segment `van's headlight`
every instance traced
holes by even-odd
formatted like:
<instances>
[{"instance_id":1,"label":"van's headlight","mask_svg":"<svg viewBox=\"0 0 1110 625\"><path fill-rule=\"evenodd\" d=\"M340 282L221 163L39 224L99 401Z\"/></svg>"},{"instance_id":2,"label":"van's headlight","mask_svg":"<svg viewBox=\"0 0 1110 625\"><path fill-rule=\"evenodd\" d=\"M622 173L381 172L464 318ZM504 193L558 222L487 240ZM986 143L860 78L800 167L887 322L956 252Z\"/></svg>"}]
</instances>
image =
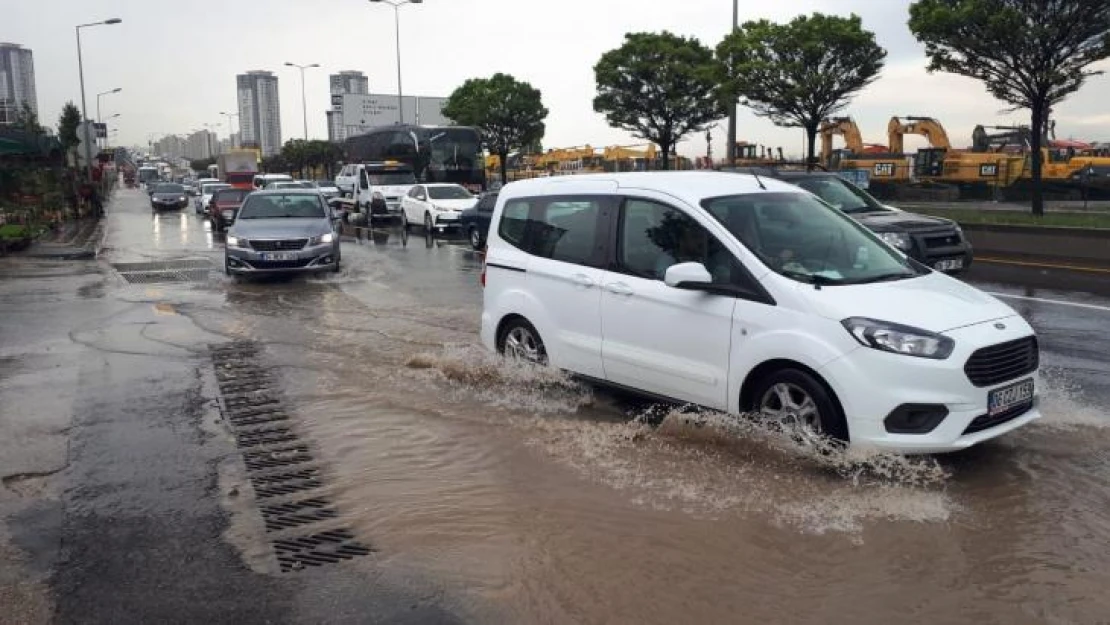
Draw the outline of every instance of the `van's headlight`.
<instances>
[{"instance_id":1,"label":"van's headlight","mask_svg":"<svg viewBox=\"0 0 1110 625\"><path fill-rule=\"evenodd\" d=\"M309 244L314 245L332 243L334 240L334 233L327 233L322 235L311 238Z\"/></svg>"},{"instance_id":2,"label":"van's headlight","mask_svg":"<svg viewBox=\"0 0 1110 625\"><path fill-rule=\"evenodd\" d=\"M950 338L939 334L908 326L866 318L852 317L840 322L856 340L865 346L884 351L906 355L940 360L948 357L954 349L954 341Z\"/></svg>"},{"instance_id":3,"label":"van's headlight","mask_svg":"<svg viewBox=\"0 0 1110 625\"><path fill-rule=\"evenodd\" d=\"M883 232L877 234L883 241L896 248L902 250L907 251L911 249L911 241L908 234L900 232Z\"/></svg>"},{"instance_id":4,"label":"van's headlight","mask_svg":"<svg viewBox=\"0 0 1110 625\"><path fill-rule=\"evenodd\" d=\"M246 241L238 237L230 235L226 237L226 243L228 247L238 248L245 247Z\"/></svg>"}]
</instances>

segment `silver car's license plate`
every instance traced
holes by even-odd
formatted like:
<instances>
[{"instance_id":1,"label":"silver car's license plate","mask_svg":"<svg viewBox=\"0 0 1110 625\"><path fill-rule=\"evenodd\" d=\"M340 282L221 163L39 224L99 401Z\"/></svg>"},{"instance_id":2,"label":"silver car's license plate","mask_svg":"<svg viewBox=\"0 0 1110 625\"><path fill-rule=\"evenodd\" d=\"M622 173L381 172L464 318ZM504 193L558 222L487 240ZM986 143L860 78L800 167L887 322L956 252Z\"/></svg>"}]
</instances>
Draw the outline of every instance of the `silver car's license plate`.
<instances>
[{"instance_id":1,"label":"silver car's license plate","mask_svg":"<svg viewBox=\"0 0 1110 625\"><path fill-rule=\"evenodd\" d=\"M290 261L296 259L296 255L291 253L263 253L261 256L263 261Z\"/></svg>"},{"instance_id":2,"label":"silver car's license plate","mask_svg":"<svg viewBox=\"0 0 1110 625\"><path fill-rule=\"evenodd\" d=\"M947 259L938 261L934 264L934 268L939 271L948 271L961 270L964 266L964 262L962 258L958 259Z\"/></svg>"},{"instance_id":3,"label":"silver car's license plate","mask_svg":"<svg viewBox=\"0 0 1110 625\"><path fill-rule=\"evenodd\" d=\"M1007 386L988 392L988 411L989 415L995 415L1032 400L1034 392L1034 381L1031 377Z\"/></svg>"}]
</instances>

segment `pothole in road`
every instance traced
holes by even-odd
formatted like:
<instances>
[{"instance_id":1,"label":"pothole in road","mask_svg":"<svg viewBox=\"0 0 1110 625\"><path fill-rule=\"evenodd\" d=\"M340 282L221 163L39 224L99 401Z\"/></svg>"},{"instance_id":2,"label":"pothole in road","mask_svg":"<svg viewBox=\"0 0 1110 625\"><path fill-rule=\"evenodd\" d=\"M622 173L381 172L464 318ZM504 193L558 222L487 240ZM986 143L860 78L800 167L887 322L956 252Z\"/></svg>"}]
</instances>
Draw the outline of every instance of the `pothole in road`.
<instances>
[{"instance_id":1,"label":"pothole in road","mask_svg":"<svg viewBox=\"0 0 1110 625\"><path fill-rule=\"evenodd\" d=\"M308 442L297 433L274 390L275 386L269 372L258 363L259 349L252 341L209 346L221 395L223 413L230 426L243 459L247 477L259 502L259 511L281 570L285 572L334 563L371 553L371 549L359 542L349 529L334 526L340 517L332 502L317 492L324 487L321 470ZM312 525L329 524L324 530L302 535Z\"/></svg>"},{"instance_id":2,"label":"pothole in road","mask_svg":"<svg viewBox=\"0 0 1110 625\"><path fill-rule=\"evenodd\" d=\"M113 263L112 266L128 284L182 283L207 281L213 265L207 260L201 259L184 259L186 260L124 263Z\"/></svg>"}]
</instances>

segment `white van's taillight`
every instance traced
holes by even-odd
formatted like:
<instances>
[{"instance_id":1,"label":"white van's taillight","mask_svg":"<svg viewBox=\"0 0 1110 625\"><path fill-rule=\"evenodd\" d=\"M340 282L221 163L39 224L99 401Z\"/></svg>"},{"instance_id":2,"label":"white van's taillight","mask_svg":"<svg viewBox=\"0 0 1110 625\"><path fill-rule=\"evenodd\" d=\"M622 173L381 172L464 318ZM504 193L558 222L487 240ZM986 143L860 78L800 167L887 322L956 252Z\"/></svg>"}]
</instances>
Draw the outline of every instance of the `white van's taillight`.
<instances>
[{"instance_id":1,"label":"white van's taillight","mask_svg":"<svg viewBox=\"0 0 1110 625\"><path fill-rule=\"evenodd\" d=\"M480 283L483 288L486 286L486 257L483 253L482 258L482 267L480 277Z\"/></svg>"}]
</instances>

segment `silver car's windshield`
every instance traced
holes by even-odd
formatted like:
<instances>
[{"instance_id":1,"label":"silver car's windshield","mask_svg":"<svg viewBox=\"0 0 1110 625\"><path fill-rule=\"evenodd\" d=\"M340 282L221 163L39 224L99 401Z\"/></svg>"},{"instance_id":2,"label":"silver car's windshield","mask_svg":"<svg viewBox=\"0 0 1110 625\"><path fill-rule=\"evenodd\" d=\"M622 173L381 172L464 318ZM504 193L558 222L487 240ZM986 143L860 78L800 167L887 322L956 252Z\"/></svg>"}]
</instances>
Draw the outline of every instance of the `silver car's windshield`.
<instances>
[{"instance_id":1,"label":"silver car's windshield","mask_svg":"<svg viewBox=\"0 0 1110 625\"><path fill-rule=\"evenodd\" d=\"M231 187L231 185L223 184L205 184L207 185L202 185L202 189L201 193L204 195L209 195L214 194L217 190Z\"/></svg>"},{"instance_id":2,"label":"silver car's windshield","mask_svg":"<svg viewBox=\"0 0 1110 625\"><path fill-rule=\"evenodd\" d=\"M325 218L326 214L324 206L319 196L303 194L253 196L249 196L241 208L237 218L242 220L257 219L306 218Z\"/></svg>"},{"instance_id":3,"label":"silver car's windshield","mask_svg":"<svg viewBox=\"0 0 1110 625\"><path fill-rule=\"evenodd\" d=\"M711 198L702 201L702 206L772 270L797 281L816 284L856 284L910 278L921 274L910 261L883 243L874 235L849 217L808 193L773 192Z\"/></svg>"},{"instance_id":4,"label":"silver car's windshield","mask_svg":"<svg viewBox=\"0 0 1110 625\"><path fill-rule=\"evenodd\" d=\"M449 200L462 199L472 199L473 195L461 186L446 186L444 187L432 186L427 187L429 199Z\"/></svg>"}]
</instances>

